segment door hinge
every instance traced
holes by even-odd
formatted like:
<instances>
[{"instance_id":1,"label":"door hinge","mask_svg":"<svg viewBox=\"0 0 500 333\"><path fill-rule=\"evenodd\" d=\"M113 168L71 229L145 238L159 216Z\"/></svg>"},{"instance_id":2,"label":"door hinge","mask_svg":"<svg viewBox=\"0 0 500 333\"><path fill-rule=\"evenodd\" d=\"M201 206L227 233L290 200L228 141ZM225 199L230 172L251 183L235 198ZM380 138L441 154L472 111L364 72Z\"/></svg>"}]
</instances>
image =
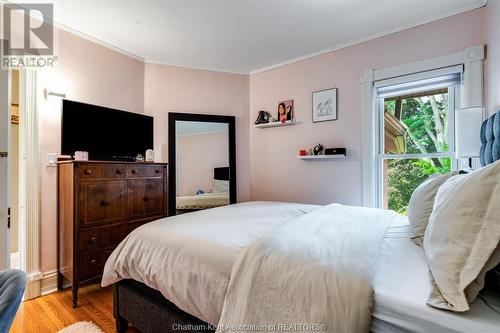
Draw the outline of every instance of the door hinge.
<instances>
[{"instance_id":1,"label":"door hinge","mask_svg":"<svg viewBox=\"0 0 500 333\"><path fill-rule=\"evenodd\" d=\"M7 218L7 228L10 229L11 223L11 207L8 207Z\"/></svg>"},{"instance_id":2,"label":"door hinge","mask_svg":"<svg viewBox=\"0 0 500 333\"><path fill-rule=\"evenodd\" d=\"M8 152L0 152L0 158L7 157L8 157Z\"/></svg>"}]
</instances>

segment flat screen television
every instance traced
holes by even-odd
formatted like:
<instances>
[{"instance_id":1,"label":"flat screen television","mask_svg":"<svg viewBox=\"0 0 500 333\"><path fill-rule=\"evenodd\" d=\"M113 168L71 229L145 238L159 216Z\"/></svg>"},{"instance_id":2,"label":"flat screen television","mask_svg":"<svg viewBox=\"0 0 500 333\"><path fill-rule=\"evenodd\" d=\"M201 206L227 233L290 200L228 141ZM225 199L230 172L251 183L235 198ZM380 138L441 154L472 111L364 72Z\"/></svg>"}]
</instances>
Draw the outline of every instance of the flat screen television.
<instances>
[{"instance_id":1,"label":"flat screen television","mask_svg":"<svg viewBox=\"0 0 500 333\"><path fill-rule=\"evenodd\" d=\"M144 155L147 149L153 149L153 117L135 113L122 111L105 107L67 100L63 100L62 107L62 131L61 154L74 156L75 151L88 151L90 160L112 160L133 161L138 154Z\"/></svg>"}]
</instances>

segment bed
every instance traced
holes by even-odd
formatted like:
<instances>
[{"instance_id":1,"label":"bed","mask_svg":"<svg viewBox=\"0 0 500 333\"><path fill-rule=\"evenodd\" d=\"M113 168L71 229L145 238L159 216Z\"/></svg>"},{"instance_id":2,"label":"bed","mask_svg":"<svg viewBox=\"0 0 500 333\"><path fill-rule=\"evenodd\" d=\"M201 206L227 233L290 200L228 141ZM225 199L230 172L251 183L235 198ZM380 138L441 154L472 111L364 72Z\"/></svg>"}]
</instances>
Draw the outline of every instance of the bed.
<instances>
[{"instance_id":1,"label":"bed","mask_svg":"<svg viewBox=\"0 0 500 333\"><path fill-rule=\"evenodd\" d=\"M240 253L256 242L277 230L281 230L294 220L316 214L322 208L318 206L270 202L252 202L211 209L156 221L136 229L115 251L106 264L102 285L114 284L114 313L118 331L123 332L130 323L144 332L195 331L215 331L224 309L225 298L230 284L232 269ZM475 299L468 312L459 314L430 307L425 303L431 287L426 259L424 251L409 240L408 220L404 217L396 216L384 233L373 279L374 301L370 331L375 332L497 332L500 325L500 310L486 304L482 298ZM482 159L486 164L498 159L500 142L490 142L483 134ZM492 131L486 128L496 123L500 131L500 113L493 120L489 119L483 127L483 132Z\"/></svg>"},{"instance_id":2,"label":"bed","mask_svg":"<svg viewBox=\"0 0 500 333\"><path fill-rule=\"evenodd\" d=\"M229 167L222 167L218 168L214 168L214 183L219 182L221 188L217 190L217 185L214 186L214 192L203 193L191 196L182 196L176 197L176 208L179 213L183 213L198 210L217 207L227 205L230 203L229 188Z\"/></svg>"}]
</instances>

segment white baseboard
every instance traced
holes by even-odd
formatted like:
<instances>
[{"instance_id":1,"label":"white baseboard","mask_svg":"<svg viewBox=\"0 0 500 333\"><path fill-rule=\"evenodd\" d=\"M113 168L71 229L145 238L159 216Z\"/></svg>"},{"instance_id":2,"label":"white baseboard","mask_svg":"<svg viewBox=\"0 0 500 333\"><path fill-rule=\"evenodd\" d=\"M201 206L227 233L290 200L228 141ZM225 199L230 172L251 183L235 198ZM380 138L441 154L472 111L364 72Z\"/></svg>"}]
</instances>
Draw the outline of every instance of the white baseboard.
<instances>
[{"instance_id":1,"label":"white baseboard","mask_svg":"<svg viewBox=\"0 0 500 333\"><path fill-rule=\"evenodd\" d=\"M52 271L45 272L43 273L43 277L41 283L41 294L42 296L57 291L57 277L58 273L57 270L50 270Z\"/></svg>"}]
</instances>

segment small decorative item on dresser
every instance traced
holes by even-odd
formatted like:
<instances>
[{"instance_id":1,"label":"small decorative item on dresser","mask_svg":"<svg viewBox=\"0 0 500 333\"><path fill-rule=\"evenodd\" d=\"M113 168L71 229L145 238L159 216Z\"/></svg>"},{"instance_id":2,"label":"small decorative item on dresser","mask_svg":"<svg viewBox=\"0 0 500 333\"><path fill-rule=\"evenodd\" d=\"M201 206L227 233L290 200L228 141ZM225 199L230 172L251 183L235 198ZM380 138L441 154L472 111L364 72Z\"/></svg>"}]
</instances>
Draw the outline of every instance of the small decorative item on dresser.
<instances>
[{"instance_id":1,"label":"small decorative item on dresser","mask_svg":"<svg viewBox=\"0 0 500 333\"><path fill-rule=\"evenodd\" d=\"M337 88L333 88L320 91L313 92L312 99L312 119L314 123L324 121L337 120Z\"/></svg>"},{"instance_id":2,"label":"small decorative item on dresser","mask_svg":"<svg viewBox=\"0 0 500 333\"><path fill-rule=\"evenodd\" d=\"M135 161L138 162L144 162L144 156L141 154L137 154L135 158Z\"/></svg>"},{"instance_id":3,"label":"small decorative item on dresser","mask_svg":"<svg viewBox=\"0 0 500 333\"><path fill-rule=\"evenodd\" d=\"M154 151L152 149L148 149L147 151L146 149L145 158L145 162L154 162Z\"/></svg>"},{"instance_id":4,"label":"small decorative item on dresser","mask_svg":"<svg viewBox=\"0 0 500 333\"><path fill-rule=\"evenodd\" d=\"M324 149L323 144L322 146L319 142L313 149L314 155L320 155L320 154Z\"/></svg>"},{"instance_id":5,"label":"small decorative item on dresser","mask_svg":"<svg viewBox=\"0 0 500 333\"><path fill-rule=\"evenodd\" d=\"M299 156L307 156L308 154L308 150L306 149L300 149L299 152Z\"/></svg>"},{"instance_id":6,"label":"small decorative item on dresser","mask_svg":"<svg viewBox=\"0 0 500 333\"><path fill-rule=\"evenodd\" d=\"M89 157L88 152L86 151L76 151L74 155L75 162L76 161L88 161Z\"/></svg>"}]
</instances>

